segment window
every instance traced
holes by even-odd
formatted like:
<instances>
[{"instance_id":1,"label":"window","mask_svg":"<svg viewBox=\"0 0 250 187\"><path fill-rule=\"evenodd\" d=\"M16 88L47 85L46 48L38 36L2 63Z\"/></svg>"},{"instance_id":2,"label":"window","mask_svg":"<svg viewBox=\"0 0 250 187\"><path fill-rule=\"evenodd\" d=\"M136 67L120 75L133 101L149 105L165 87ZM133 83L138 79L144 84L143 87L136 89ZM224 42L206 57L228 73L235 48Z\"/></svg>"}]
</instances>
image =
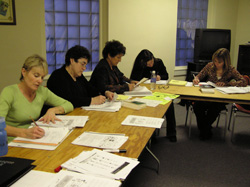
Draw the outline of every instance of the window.
<instances>
[{"instance_id":1,"label":"window","mask_svg":"<svg viewBox=\"0 0 250 187\"><path fill-rule=\"evenodd\" d=\"M67 50L72 47L76 45L80 45L86 47L90 51L92 58L88 64L86 71L92 71L95 67L99 60L99 0L45 0L45 18L46 40L46 50L47 60L49 68L49 73L51 73L56 69L60 68L65 62L65 55Z\"/></svg>"},{"instance_id":2,"label":"window","mask_svg":"<svg viewBox=\"0 0 250 187\"><path fill-rule=\"evenodd\" d=\"M178 0L178 7L177 28L177 32L176 53L176 61L175 65L178 66L187 66L186 62L191 61L193 61L194 42L195 30L197 28L206 28L207 24L207 18L208 0Z\"/></svg>"}]
</instances>

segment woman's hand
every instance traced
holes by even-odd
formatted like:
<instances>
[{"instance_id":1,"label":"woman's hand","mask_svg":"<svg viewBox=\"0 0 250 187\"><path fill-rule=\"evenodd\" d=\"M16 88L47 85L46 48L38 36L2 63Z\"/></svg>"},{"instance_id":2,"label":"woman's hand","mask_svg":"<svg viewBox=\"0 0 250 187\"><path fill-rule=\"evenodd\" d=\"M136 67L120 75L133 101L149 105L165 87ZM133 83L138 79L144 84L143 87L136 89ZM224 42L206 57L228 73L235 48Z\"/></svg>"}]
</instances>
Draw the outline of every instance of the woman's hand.
<instances>
[{"instance_id":1,"label":"woman's hand","mask_svg":"<svg viewBox=\"0 0 250 187\"><path fill-rule=\"evenodd\" d=\"M223 82L218 82L217 81L216 86L222 87L225 86L225 83Z\"/></svg>"},{"instance_id":2,"label":"woman's hand","mask_svg":"<svg viewBox=\"0 0 250 187\"><path fill-rule=\"evenodd\" d=\"M38 139L43 137L45 135L45 131L41 128L37 126L27 129L23 129L25 130L24 134L24 138L34 139Z\"/></svg>"},{"instance_id":3,"label":"woman's hand","mask_svg":"<svg viewBox=\"0 0 250 187\"><path fill-rule=\"evenodd\" d=\"M111 102L113 98L114 97L114 93L109 91L105 91L105 95Z\"/></svg>"},{"instance_id":4,"label":"woman's hand","mask_svg":"<svg viewBox=\"0 0 250 187\"><path fill-rule=\"evenodd\" d=\"M160 81L161 80L161 76L159 75L157 75L156 80L156 81Z\"/></svg>"},{"instance_id":5,"label":"woman's hand","mask_svg":"<svg viewBox=\"0 0 250 187\"><path fill-rule=\"evenodd\" d=\"M57 118L56 115L56 107L48 109L46 113L39 121L43 121L41 122L49 124L50 122L55 123L55 121L61 121L61 119Z\"/></svg>"},{"instance_id":6,"label":"woman's hand","mask_svg":"<svg viewBox=\"0 0 250 187\"><path fill-rule=\"evenodd\" d=\"M196 76L193 80L193 84L196 85L198 85L200 81Z\"/></svg>"},{"instance_id":7,"label":"woman's hand","mask_svg":"<svg viewBox=\"0 0 250 187\"><path fill-rule=\"evenodd\" d=\"M130 80L132 81L129 83L133 84L137 84L139 81Z\"/></svg>"},{"instance_id":8,"label":"woman's hand","mask_svg":"<svg viewBox=\"0 0 250 187\"><path fill-rule=\"evenodd\" d=\"M94 97L91 98L91 103L89 104L94 105L98 105L104 103L106 101L106 97L101 95Z\"/></svg>"},{"instance_id":9,"label":"woman's hand","mask_svg":"<svg viewBox=\"0 0 250 187\"><path fill-rule=\"evenodd\" d=\"M130 84L132 83L128 84L129 90L130 91L132 91L134 89L135 85L134 83Z\"/></svg>"}]
</instances>

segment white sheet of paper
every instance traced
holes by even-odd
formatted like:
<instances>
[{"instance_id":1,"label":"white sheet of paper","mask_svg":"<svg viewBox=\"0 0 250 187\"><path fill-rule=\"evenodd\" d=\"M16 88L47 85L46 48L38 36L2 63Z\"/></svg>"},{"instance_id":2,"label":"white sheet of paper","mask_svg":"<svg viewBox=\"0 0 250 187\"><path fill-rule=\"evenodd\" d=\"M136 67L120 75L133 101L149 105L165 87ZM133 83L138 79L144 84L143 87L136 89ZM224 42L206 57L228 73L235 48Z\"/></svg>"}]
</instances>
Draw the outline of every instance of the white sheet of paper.
<instances>
[{"instance_id":1,"label":"white sheet of paper","mask_svg":"<svg viewBox=\"0 0 250 187\"><path fill-rule=\"evenodd\" d=\"M51 182L56 175L55 173L44 172L35 170L31 170L25 175L17 181L10 187L31 187L33 186L38 187L47 187Z\"/></svg>"},{"instance_id":2,"label":"white sheet of paper","mask_svg":"<svg viewBox=\"0 0 250 187\"><path fill-rule=\"evenodd\" d=\"M152 100L140 98L134 98L133 101L143 102L144 103L148 106L151 107L155 107L159 105L162 101Z\"/></svg>"},{"instance_id":3,"label":"white sheet of paper","mask_svg":"<svg viewBox=\"0 0 250 187\"><path fill-rule=\"evenodd\" d=\"M44 123L40 121L36 121L37 125L41 126L54 127L68 127L70 129L77 127L84 127L84 126L88 120L89 119L88 116L77 116L61 115L57 115L55 116L63 121L55 121L55 124L51 122L48 124ZM34 123L31 124L34 125Z\"/></svg>"},{"instance_id":4,"label":"white sheet of paper","mask_svg":"<svg viewBox=\"0 0 250 187\"><path fill-rule=\"evenodd\" d=\"M69 170L76 171L81 173L97 175L115 179L125 179L130 172L139 162L136 160L126 157L124 157L107 152L95 149L91 150L93 151L83 152L75 158L71 159L66 162L62 164L62 167L66 168Z\"/></svg>"},{"instance_id":5,"label":"white sheet of paper","mask_svg":"<svg viewBox=\"0 0 250 187\"><path fill-rule=\"evenodd\" d=\"M57 186L64 187L80 187L84 186L91 187L95 187L99 186L106 187L119 187L121 184L121 182L116 180L105 178L98 177L96 176L78 173L69 171L61 170L60 172L56 174L53 180L50 184L49 187L53 187Z\"/></svg>"},{"instance_id":6,"label":"white sheet of paper","mask_svg":"<svg viewBox=\"0 0 250 187\"><path fill-rule=\"evenodd\" d=\"M139 126L155 128L161 128L162 125L164 120L163 118L159 118L149 117L142 116L128 115L125 119L121 124L124 125Z\"/></svg>"},{"instance_id":7,"label":"white sheet of paper","mask_svg":"<svg viewBox=\"0 0 250 187\"><path fill-rule=\"evenodd\" d=\"M92 132L84 132L71 143L73 144L85 146L100 148L105 149L118 149L127 141L128 137L123 134L124 135L118 134L111 134Z\"/></svg>"}]
</instances>

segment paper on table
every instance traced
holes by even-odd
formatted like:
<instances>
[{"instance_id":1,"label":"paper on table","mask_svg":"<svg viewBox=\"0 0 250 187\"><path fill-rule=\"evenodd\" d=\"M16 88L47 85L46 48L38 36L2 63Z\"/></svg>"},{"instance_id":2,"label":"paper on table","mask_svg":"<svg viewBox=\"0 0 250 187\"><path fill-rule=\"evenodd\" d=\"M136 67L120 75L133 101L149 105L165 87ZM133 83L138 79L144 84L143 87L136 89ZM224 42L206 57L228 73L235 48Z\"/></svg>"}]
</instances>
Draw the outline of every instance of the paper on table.
<instances>
[{"instance_id":1,"label":"paper on table","mask_svg":"<svg viewBox=\"0 0 250 187\"><path fill-rule=\"evenodd\" d=\"M62 167L76 172L92 174L107 177L117 179L125 179L130 172L139 162L136 160L126 157L124 157L107 152L95 149L91 150L93 151L83 152L75 158L71 159L66 162L62 164Z\"/></svg>"},{"instance_id":2,"label":"paper on table","mask_svg":"<svg viewBox=\"0 0 250 187\"><path fill-rule=\"evenodd\" d=\"M121 102L105 102L105 103L98 105L91 105L87 107L82 107L83 109L88 110L104 111L109 112L115 112L120 110L121 106Z\"/></svg>"},{"instance_id":3,"label":"paper on table","mask_svg":"<svg viewBox=\"0 0 250 187\"><path fill-rule=\"evenodd\" d=\"M128 137L123 134L112 134L93 132L84 132L71 143L73 144L85 146L100 148L105 149L118 149L127 141Z\"/></svg>"},{"instance_id":4,"label":"paper on table","mask_svg":"<svg viewBox=\"0 0 250 187\"><path fill-rule=\"evenodd\" d=\"M136 101L146 103L147 106L154 107L158 106L161 102L162 104L162 101L154 100L145 99L141 98L134 98L133 101ZM150 95L149 97L151 97Z\"/></svg>"},{"instance_id":5,"label":"paper on table","mask_svg":"<svg viewBox=\"0 0 250 187\"><path fill-rule=\"evenodd\" d=\"M250 92L250 89L247 87L216 87L215 89L225 94L239 94L246 93Z\"/></svg>"},{"instance_id":6,"label":"paper on table","mask_svg":"<svg viewBox=\"0 0 250 187\"><path fill-rule=\"evenodd\" d=\"M83 174L69 171L61 170L60 172L56 174L53 180L50 184L49 187L56 187L54 186L67 187L71 186L74 187L83 187L81 186L95 187L99 186L106 187L119 187L121 184L121 182L119 181L107 178L99 177L91 175Z\"/></svg>"},{"instance_id":7,"label":"paper on table","mask_svg":"<svg viewBox=\"0 0 250 187\"><path fill-rule=\"evenodd\" d=\"M121 124L124 125L139 126L155 128L161 128L162 124L164 120L163 118L159 118L149 117L142 116L128 115L125 119Z\"/></svg>"},{"instance_id":8,"label":"paper on table","mask_svg":"<svg viewBox=\"0 0 250 187\"><path fill-rule=\"evenodd\" d=\"M168 82L168 80L158 80L160 81L156 81L156 84L166 85ZM150 84L151 82L150 78L149 80L148 80L143 83L147 84Z\"/></svg>"},{"instance_id":9,"label":"paper on table","mask_svg":"<svg viewBox=\"0 0 250 187\"><path fill-rule=\"evenodd\" d=\"M148 80L148 78L144 78L146 77L142 78L135 86L138 86Z\"/></svg>"},{"instance_id":10,"label":"paper on table","mask_svg":"<svg viewBox=\"0 0 250 187\"><path fill-rule=\"evenodd\" d=\"M70 130L69 129L64 127L60 128L55 128L43 127L39 127L45 130L45 134L42 138L38 139L31 139L18 137L13 140L13 142L22 143L34 144L47 145L52 146L56 146L68 135Z\"/></svg>"},{"instance_id":11,"label":"paper on table","mask_svg":"<svg viewBox=\"0 0 250 187\"><path fill-rule=\"evenodd\" d=\"M135 87L132 91L128 91L124 92L125 95L136 96L143 96L152 95L152 92L149 90L144 86L139 86Z\"/></svg>"},{"instance_id":12,"label":"paper on table","mask_svg":"<svg viewBox=\"0 0 250 187\"><path fill-rule=\"evenodd\" d=\"M32 170L29 172L17 181L12 185L10 186L13 187L23 187L21 186L28 187L32 186L39 187L44 187L49 185L52 181L56 175L56 174L48 172L44 172L35 170Z\"/></svg>"},{"instance_id":13,"label":"paper on table","mask_svg":"<svg viewBox=\"0 0 250 187\"><path fill-rule=\"evenodd\" d=\"M170 102L170 99L173 99L171 100L178 98L179 96L179 95L164 93L158 92L154 92L152 96L147 96L142 98L144 99L153 100L162 101L160 104L164 105ZM167 100L165 99L168 98Z\"/></svg>"},{"instance_id":14,"label":"paper on table","mask_svg":"<svg viewBox=\"0 0 250 187\"><path fill-rule=\"evenodd\" d=\"M55 116L63 121L55 121L55 124L51 122L49 124L43 123L44 122L38 120L36 122L38 126L55 127L68 127L70 129L77 127L84 127L86 123L88 120L88 116L77 116L61 115L57 115ZM31 124L34 125L34 123Z\"/></svg>"}]
</instances>

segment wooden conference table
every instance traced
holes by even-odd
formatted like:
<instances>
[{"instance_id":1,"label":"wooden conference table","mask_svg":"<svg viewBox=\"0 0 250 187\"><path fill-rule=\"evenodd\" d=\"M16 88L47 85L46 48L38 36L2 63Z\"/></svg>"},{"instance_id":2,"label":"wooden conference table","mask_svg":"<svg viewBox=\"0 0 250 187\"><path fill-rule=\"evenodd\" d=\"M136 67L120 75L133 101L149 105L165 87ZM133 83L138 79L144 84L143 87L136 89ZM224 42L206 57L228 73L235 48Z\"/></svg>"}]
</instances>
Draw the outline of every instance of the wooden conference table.
<instances>
[{"instance_id":1,"label":"wooden conference table","mask_svg":"<svg viewBox=\"0 0 250 187\"><path fill-rule=\"evenodd\" d=\"M52 151L13 147L9 147L7 156L12 157L16 157L35 160L34 165L36 165L35 170L50 172L54 172L54 169L61 165L63 163L71 158L75 157L83 151L92 150L93 148L82 146L77 145L73 145L71 142L85 131L90 131L108 133L123 133L130 138L128 140L120 149L125 149L128 151L125 153L114 153L124 156L134 158L138 158L150 139L155 129L151 128L131 126L125 126L120 123L125 119L127 115L136 115L152 117L157 117L162 118L171 103L171 102L165 105L159 105L156 107L147 107L139 110L135 110L123 107L117 112L87 111L80 108L77 108L72 112L67 115L89 116L89 119L84 128L76 128L56 149Z\"/></svg>"},{"instance_id":2,"label":"wooden conference table","mask_svg":"<svg viewBox=\"0 0 250 187\"><path fill-rule=\"evenodd\" d=\"M167 93L180 95L180 99L193 100L207 101L216 102L233 103L244 104L250 104L250 93L242 94L224 94L220 92L215 89L215 93L214 94L206 93L202 93L199 88L200 87L193 87L195 86L190 87L182 86L178 86L168 85L167 87L166 85L164 90L164 87L164 86L157 86L157 88L155 91Z\"/></svg>"}]
</instances>

